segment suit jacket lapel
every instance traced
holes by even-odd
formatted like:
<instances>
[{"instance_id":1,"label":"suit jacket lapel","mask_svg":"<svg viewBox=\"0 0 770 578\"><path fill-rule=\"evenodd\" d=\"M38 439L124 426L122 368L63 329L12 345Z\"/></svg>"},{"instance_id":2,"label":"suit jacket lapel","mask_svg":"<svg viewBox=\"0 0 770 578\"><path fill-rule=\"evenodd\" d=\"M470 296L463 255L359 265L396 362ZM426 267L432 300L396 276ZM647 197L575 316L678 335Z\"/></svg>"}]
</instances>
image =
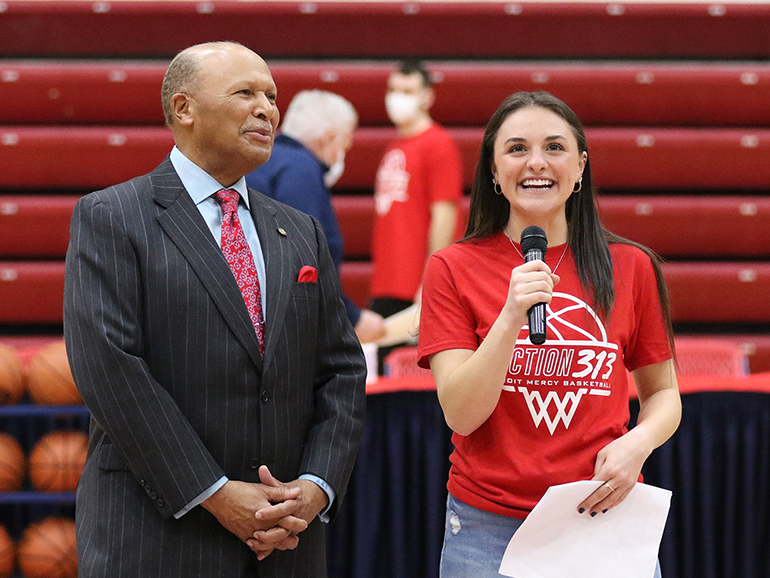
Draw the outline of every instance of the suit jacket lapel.
<instances>
[{"instance_id":1,"label":"suit jacket lapel","mask_svg":"<svg viewBox=\"0 0 770 578\"><path fill-rule=\"evenodd\" d=\"M251 212L254 219L264 257L267 281L266 295L267 299L267 311L265 317L265 371L274 355L288 304L291 291L292 277L290 243L286 231L278 220L274 208L264 203L262 195L250 189L249 193Z\"/></svg>"},{"instance_id":2,"label":"suit jacket lapel","mask_svg":"<svg viewBox=\"0 0 770 578\"><path fill-rule=\"evenodd\" d=\"M167 158L151 175L155 199L165 209L158 217L160 225L182 253L207 290L218 309L237 338L248 352L260 370L262 367L262 359L256 334L240 291L233 275L219 247L200 213L190 197L186 192L170 162Z\"/></svg>"}]
</instances>

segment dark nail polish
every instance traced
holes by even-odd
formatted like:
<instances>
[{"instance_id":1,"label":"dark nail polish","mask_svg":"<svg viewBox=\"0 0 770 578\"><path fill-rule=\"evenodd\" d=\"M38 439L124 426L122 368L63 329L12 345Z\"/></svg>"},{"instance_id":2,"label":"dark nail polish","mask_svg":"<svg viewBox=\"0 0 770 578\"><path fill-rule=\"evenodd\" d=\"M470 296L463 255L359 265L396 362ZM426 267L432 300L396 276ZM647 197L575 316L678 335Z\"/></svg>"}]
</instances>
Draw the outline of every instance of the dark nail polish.
<instances>
[{"instance_id":1,"label":"dark nail polish","mask_svg":"<svg viewBox=\"0 0 770 578\"><path fill-rule=\"evenodd\" d=\"M601 512L604 514L606 514L608 510L609 509L605 509Z\"/></svg>"},{"instance_id":2,"label":"dark nail polish","mask_svg":"<svg viewBox=\"0 0 770 578\"><path fill-rule=\"evenodd\" d=\"M597 512L591 512L591 517L595 517L597 514Z\"/></svg>"},{"instance_id":3,"label":"dark nail polish","mask_svg":"<svg viewBox=\"0 0 770 578\"><path fill-rule=\"evenodd\" d=\"M580 514L584 513L585 509L581 507L580 509L579 507L579 512Z\"/></svg>"}]
</instances>

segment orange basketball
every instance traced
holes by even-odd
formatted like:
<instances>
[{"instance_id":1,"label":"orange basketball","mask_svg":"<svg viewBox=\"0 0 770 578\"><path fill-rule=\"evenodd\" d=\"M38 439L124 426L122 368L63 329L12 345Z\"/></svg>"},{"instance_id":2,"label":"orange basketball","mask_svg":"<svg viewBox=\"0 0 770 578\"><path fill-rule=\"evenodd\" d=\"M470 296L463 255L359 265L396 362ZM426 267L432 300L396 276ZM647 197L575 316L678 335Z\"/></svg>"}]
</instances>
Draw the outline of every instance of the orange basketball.
<instances>
[{"instance_id":1,"label":"orange basketball","mask_svg":"<svg viewBox=\"0 0 770 578\"><path fill-rule=\"evenodd\" d=\"M0 525L0 578L8 578L13 574L16 550L14 542L3 525Z\"/></svg>"},{"instance_id":2,"label":"orange basketball","mask_svg":"<svg viewBox=\"0 0 770 578\"><path fill-rule=\"evenodd\" d=\"M4 433L0 433L0 491L14 491L19 489L22 485L25 472L25 458L23 450L14 437Z\"/></svg>"},{"instance_id":3,"label":"orange basketball","mask_svg":"<svg viewBox=\"0 0 770 578\"><path fill-rule=\"evenodd\" d=\"M50 344L35 355L30 362L27 380L27 384L30 395L34 402L38 404L69 405L82 403L82 400L76 388L70 369L63 340Z\"/></svg>"},{"instance_id":4,"label":"orange basketball","mask_svg":"<svg viewBox=\"0 0 770 578\"><path fill-rule=\"evenodd\" d=\"M29 458L29 468L30 478L34 487L40 491L70 492L75 491L86 460L88 441L87 435L80 431L54 431L42 437L33 448Z\"/></svg>"},{"instance_id":5,"label":"orange basketball","mask_svg":"<svg viewBox=\"0 0 770 578\"><path fill-rule=\"evenodd\" d=\"M77 578L77 559L75 521L67 518L49 517L28 527L25 532L19 544L18 553L19 564L24 575L28 578Z\"/></svg>"},{"instance_id":6,"label":"orange basketball","mask_svg":"<svg viewBox=\"0 0 770 578\"><path fill-rule=\"evenodd\" d=\"M17 402L22 396L24 392L24 380L23 367L20 359L14 349L1 343L0 346L0 404L12 404Z\"/></svg>"}]
</instances>

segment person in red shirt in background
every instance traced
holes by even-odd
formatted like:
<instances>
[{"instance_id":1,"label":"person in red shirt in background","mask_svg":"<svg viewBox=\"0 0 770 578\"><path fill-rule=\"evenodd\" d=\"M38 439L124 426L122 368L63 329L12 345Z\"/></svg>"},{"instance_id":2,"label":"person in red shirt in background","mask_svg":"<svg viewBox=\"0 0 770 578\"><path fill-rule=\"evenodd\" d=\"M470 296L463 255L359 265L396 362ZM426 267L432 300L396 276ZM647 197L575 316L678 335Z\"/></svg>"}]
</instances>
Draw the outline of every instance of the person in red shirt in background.
<instances>
[{"instance_id":1,"label":"person in red shirt in background","mask_svg":"<svg viewBox=\"0 0 770 578\"><path fill-rule=\"evenodd\" d=\"M388 115L398 130L398 138L388 146L378 168L375 185L376 214L372 246L373 276L370 289L372 298L370 309L385 318L420 302L422 279L427 258L434 252L450 244L456 237L458 201L462 196L462 167L459 149L445 130L432 120L429 111L435 99L430 75L419 62L404 62L389 76L385 102ZM392 348L381 348L379 352L379 371L383 372L382 361Z\"/></svg>"}]
</instances>

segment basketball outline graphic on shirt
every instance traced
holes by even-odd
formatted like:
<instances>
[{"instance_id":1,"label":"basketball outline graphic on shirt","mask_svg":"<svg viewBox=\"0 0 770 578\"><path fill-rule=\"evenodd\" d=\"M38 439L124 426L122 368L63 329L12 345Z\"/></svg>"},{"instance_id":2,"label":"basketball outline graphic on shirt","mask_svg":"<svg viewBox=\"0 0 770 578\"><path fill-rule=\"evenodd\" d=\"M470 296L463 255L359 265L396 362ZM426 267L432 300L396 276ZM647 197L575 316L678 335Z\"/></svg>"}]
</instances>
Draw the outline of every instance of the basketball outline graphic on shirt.
<instances>
[{"instance_id":1,"label":"basketball outline graphic on shirt","mask_svg":"<svg viewBox=\"0 0 770 578\"><path fill-rule=\"evenodd\" d=\"M615 369L614 365L618 358L618 346L608 341L607 331L598 315L587 303L568 293L553 292L551 304L546 304L546 322L549 334L546 346L534 346L528 338L517 338L503 390L521 394L524 398L536 429L544 422L552 437L560 421L568 429L584 395L607 397L612 395L608 379ZM571 312L580 312L582 318L592 320L595 324L593 332L565 318ZM554 311L551 305L565 299L569 303ZM570 387L561 397L555 387ZM539 387L550 387L544 397ZM552 404L557 409L552 417L549 411Z\"/></svg>"},{"instance_id":2,"label":"basketball outline graphic on shirt","mask_svg":"<svg viewBox=\"0 0 770 578\"><path fill-rule=\"evenodd\" d=\"M406 155L401 149L393 149L385 155L377 171L375 186L375 203L377 215L386 215L394 202L405 202L409 199L407 191L411 175L406 170Z\"/></svg>"}]
</instances>

